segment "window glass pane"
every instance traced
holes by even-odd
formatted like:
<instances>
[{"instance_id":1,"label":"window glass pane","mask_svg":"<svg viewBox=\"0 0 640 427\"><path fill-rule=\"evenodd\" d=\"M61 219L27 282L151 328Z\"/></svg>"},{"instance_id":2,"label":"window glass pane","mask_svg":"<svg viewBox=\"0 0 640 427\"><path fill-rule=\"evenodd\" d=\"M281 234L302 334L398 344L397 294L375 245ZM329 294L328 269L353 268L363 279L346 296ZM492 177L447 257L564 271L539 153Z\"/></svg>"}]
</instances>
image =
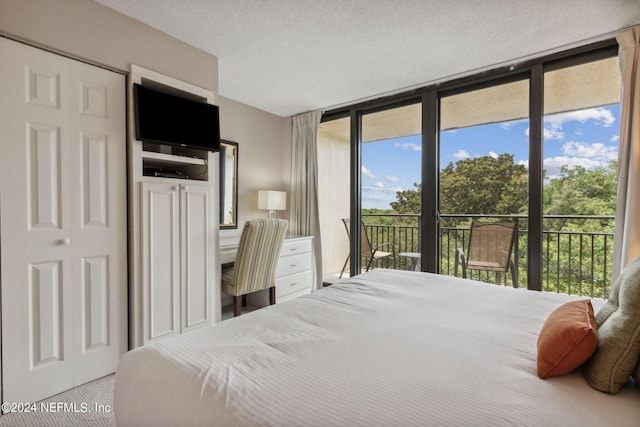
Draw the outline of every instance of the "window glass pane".
<instances>
[{"instance_id":1,"label":"window glass pane","mask_svg":"<svg viewBox=\"0 0 640 427\"><path fill-rule=\"evenodd\" d=\"M363 251L362 264L364 270L371 261L371 267L385 267L420 270L421 184L421 157L422 149L421 126L421 103L380 111L362 116L362 170L361 183L362 217L371 249L367 254L366 243L363 239Z\"/></svg>"},{"instance_id":2,"label":"window glass pane","mask_svg":"<svg viewBox=\"0 0 640 427\"><path fill-rule=\"evenodd\" d=\"M610 287L610 279L617 183L617 164L619 129L619 105L620 83L617 57L546 72L544 82L545 91L544 98L545 111L544 124L544 167L545 173L543 209L543 290L580 295L603 297Z\"/></svg>"}]
</instances>

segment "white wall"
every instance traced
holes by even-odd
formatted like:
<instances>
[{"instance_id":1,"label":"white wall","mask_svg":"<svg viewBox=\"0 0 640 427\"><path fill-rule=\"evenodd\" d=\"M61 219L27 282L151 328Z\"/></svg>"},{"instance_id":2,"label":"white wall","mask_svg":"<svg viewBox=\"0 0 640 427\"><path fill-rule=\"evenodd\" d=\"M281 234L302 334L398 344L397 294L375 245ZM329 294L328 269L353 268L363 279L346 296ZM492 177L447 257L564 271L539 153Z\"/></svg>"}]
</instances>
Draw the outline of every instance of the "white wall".
<instances>
[{"instance_id":1,"label":"white wall","mask_svg":"<svg viewBox=\"0 0 640 427\"><path fill-rule=\"evenodd\" d=\"M0 0L0 33L66 55L127 73L132 63L160 73L218 93L218 60L215 56L208 54L91 0Z\"/></svg>"},{"instance_id":2,"label":"white wall","mask_svg":"<svg viewBox=\"0 0 640 427\"><path fill-rule=\"evenodd\" d=\"M278 190L287 192L287 209L290 205L290 175L291 167L290 163L291 117L284 118L237 102L223 97L219 97L221 132L221 138L238 143L238 220L239 226L237 230L220 230L221 239L235 236L240 234L241 228L245 221L257 218L266 218L269 213L257 209L258 195L258 190ZM277 212L278 218L289 219L289 208L286 212Z\"/></svg>"}]
</instances>

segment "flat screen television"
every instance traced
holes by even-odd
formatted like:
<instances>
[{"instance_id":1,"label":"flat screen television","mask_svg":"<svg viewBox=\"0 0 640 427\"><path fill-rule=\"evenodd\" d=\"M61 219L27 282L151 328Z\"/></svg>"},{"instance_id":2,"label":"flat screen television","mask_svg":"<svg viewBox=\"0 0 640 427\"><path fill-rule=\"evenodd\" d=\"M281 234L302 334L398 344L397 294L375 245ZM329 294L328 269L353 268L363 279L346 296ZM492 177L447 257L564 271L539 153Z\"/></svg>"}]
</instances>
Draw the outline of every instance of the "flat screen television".
<instances>
[{"instance_id":1,"label":"flat screen television","mask_svg":"<svg viewBox=\"0 0 640 427\"><path fill-rule=\"evenodd\" d=\"M219 106L189 99L167 93L138 84L134 84L134 106L136 139L146 142L164 144L213 151L219 151L220 143Z\"/></svg>"}]
</instances>

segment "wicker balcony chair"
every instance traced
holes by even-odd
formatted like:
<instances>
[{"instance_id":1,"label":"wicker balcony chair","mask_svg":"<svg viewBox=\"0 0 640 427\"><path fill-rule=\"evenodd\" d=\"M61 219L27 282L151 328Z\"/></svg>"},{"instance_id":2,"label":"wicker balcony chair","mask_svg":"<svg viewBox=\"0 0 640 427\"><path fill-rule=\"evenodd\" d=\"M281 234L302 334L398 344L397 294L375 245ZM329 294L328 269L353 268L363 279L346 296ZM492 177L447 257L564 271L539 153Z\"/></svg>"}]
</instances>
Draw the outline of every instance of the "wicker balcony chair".
<instances>
[{"instance_id":1,"label":"wicker balcony chair","mask_svg":"<svg viewBox=\"0 0 640 427\"><path fill-rule=\"evenodd\" d=\"M517 231L517 224L512 222L506 223L486 223L473 221L470 232L468 251L466 255L462 248L456 249L455 266L454 273L458 276L458 266L461 265L463 278L467 278L467 270L478 271L489 271L496 272L496 283L500 285L504 278L504 284L507 285L505 273L510 269L513 287L518 287L515 268L511 255L513 245Z\"/></svg>"}]
</instances>

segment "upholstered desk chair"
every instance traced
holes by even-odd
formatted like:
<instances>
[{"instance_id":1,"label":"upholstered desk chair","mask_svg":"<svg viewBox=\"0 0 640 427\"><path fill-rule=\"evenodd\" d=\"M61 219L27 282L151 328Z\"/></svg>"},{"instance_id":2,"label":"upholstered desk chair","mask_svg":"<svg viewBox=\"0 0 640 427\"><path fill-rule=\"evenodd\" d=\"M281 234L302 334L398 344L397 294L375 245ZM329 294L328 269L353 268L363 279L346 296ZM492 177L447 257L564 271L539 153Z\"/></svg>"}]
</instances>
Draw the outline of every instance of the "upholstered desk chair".
<instances>
[{"instance_id":1,"label":"upholstered desk chair","mask_svg":"<svg viewBox=\"0 0 640 427\"><path fill-rule=\"evenodd\" d=\"M242 297L248 294L265 289L269 289L269 298L270 304L275 304L275 274L278 260L288 224L287 220L269 218L246 221L242 232L235 262L230 266L224 266L222 272L222 291L234 297L234 317L241 314Z\"/></svg>"}]
</instances>

